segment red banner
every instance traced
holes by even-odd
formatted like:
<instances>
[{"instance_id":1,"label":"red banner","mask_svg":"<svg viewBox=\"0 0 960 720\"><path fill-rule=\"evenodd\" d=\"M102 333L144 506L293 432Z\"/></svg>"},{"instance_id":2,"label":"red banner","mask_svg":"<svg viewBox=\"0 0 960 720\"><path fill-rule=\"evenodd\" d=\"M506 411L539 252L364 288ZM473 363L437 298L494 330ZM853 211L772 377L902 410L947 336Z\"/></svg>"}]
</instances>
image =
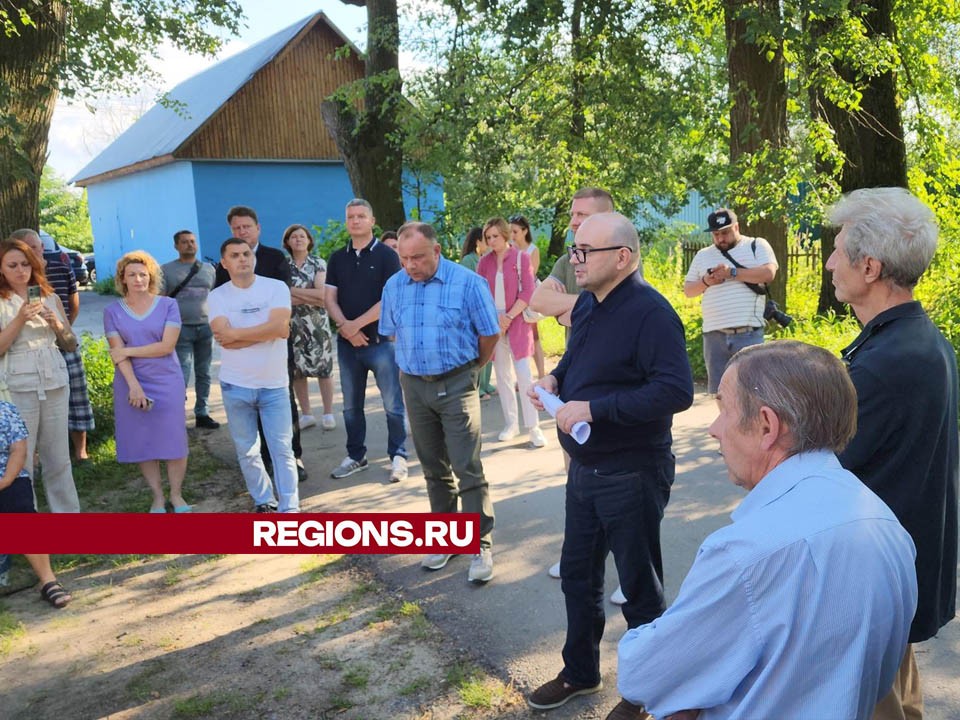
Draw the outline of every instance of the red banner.
<instances>
[{"instance_id":1,"label":"red banner","mask_svg":"<svg viewBox=\"0 0 960 720\"><path fill-rule=\"evenodd\" d=\"M6 514L0 515L0 552L11 554L269 554L294 553L317 554L475 554L479 552L479 514L377 513L278 514L184 513L180 514Z\"/></svg>"}]
</instances>

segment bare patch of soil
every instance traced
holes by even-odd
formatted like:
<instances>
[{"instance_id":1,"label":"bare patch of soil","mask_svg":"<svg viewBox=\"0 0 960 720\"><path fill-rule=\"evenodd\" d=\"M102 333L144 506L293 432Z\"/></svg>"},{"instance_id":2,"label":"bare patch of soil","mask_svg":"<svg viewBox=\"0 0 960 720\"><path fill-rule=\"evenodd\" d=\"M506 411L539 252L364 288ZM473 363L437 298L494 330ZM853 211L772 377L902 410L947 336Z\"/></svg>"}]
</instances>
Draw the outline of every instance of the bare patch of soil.
<instances>
[{"instance_id":1,"label":"bare patch of soil","mask_svg":"<svg viewBox=\"0 0 960 720\"><path fill-rule=\"evenodd\" d=\"M519 694L450 643L426 618L419 606L379 584L362 558L278 554L274 556L119 556L92 559L58 575L75 599L69 607L59 612L42 603L35 587L21 588L33 580L26 569L15 570L14 581L22 587L0 598L0 687L4 688L0 714L5 718L169 718L386 719L509 718L530 716ZM248 510L249 501L232 470L224 469L209 477L197 494L206 498L197 509L209 511Z\"/></svg>"}]
</instances>

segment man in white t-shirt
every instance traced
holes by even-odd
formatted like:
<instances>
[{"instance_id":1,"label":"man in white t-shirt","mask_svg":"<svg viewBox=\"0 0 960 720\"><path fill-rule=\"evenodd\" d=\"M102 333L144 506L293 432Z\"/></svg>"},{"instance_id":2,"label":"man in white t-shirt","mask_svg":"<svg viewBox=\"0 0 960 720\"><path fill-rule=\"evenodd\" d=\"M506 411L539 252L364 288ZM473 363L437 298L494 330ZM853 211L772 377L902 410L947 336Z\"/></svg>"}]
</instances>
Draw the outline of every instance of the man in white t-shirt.
<instances>
[{"instance_id":1,"label":"man in white t-shirt","mask_svg":"<svg viewBox=\"0 0 960 720\"><path fill-rule=\"evenodd\" d=\"M229 274L231 281L211 291L208 298L210 323L215 339L222 347L219 380L230 432L235 445L239 464L257 512L299 512L297 471L292 446L292 418L288 393L287 348L291 303L289 287L280 280L254 275L255 257L250 247L243 239L230 238L221 245L221 265ZM273 463L277 495L261 459L257 422L259 416Z\"/></svg>"},{"instance_id":2,"label":"man in white t-shirt","mask_svg":"<svg viewBox=\"0 0 960 720\"><path fill-rule=\"evenodd\" d=\"M708 392L716 395L721 377L730 358L742 348L763 342L765 296L757 293L747 285L771 283L779 268L773 251L766 239L741 236L736 213L726 208L720 208L708 216L708 227L705 231L713 234L713 244L701 250L696 254L685 278L684 292L687 297L695 297L702 294L703 329L703 349L708 378Z\"/></svg>"}]
</instances>

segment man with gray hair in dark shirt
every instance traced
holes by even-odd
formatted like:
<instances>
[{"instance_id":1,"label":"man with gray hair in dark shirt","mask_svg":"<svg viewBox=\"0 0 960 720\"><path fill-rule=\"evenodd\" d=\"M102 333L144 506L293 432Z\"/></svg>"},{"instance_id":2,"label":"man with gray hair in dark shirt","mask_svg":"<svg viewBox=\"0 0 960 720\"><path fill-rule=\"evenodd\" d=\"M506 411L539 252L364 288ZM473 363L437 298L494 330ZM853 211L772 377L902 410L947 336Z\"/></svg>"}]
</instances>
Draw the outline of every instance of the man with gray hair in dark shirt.
<instances>
[{"instance_id":1,"label":"man with gray hair in dark shirt","mask_svg":"<svg viewBox=\"0 0 960 720\"><path fill-rule=\"evenodd\" d=\"M956 613L958 522L958 476L960 460L958 445L958 374L955 350L913 297L913 289L933 258L939 235L932 211L904 188L877 188L856 190L843 198L829 213L831 223L841 228L827 263L838 300L850 305L864 329L842 353L858 396L857 434L838 458L890 507L915 542L919 598L906 652L893 688L877 707L875 720L922 718L922 696L912 644L932 638Z\"/></svg>"}]
</instances>

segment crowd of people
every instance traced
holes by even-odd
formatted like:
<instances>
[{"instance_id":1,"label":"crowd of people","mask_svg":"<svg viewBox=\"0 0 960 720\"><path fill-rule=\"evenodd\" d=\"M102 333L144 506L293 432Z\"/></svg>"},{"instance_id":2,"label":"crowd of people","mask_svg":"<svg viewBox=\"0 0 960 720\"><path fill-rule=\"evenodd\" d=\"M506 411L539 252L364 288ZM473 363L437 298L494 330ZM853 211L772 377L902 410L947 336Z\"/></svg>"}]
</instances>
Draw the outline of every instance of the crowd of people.
<instances>
[{"instance_id":1,"label":"crowd of people","mask_svg":"<svg viewBox=\"0 0 960 720\"><path fill-rule=\"evenodd\" d=\"M365 388L372 372L386 413L391 483L408 478L408 439L413 440L433 513L470 512L480 517L480 552L471 559L467 580L483 584L493 579L495 510L481 458L482 401L497 395L503 415L502 442L526 432L532 449L547 445L539 417L551 396L567 476L561 559L547 571L562 582L567 624L559 675L529 693L529 706L546 711L601 689L600 643L605 623L603 588L606 557L613 553L620 582L614 597L629 627L620 644L617 686L623 698L607 719L726 717L920 718L923 704L913 645L930 638L955 615L959 454L957 362L952 347L914 299L912 291L933 257L939 235L930 209L903 188L856 190L831 209L829 221L841 229L827 264L838 300L851 306L864 329L840 357L797 341L763 342L769 292L779 266L769 242L742 235L735 211L720 207L707 218L713 243L696 254L684 280L685 295L702 298L704 358L719 414L707 432L717 440L731 481L747 492L728 525L706 538L674 604L665 605L660 527L674 482L672 418L692 405L694 389L683 324L671 304L644 279L638 232L602 188L583 188L570 202L573 241L542 282L536 280L540 257L526 217L494 217L467 233L459 264L444 258L435 228L417 221L376 237L373 207L361 198L346 204L347 243L323 262L306 225L288 226L280 250L261 244L257 212L246 206L231 207L216 269L197 260L197 237L186 229L173 236L178 259L162 267L140 250L122 256L114 279L121 298L104 311L104 325L113 362L118 461L138 464L153 497L149 512L191 512L182 493L188 454L184 410L185 386L195 373L195 426L216 429L208 404L212 342L221 346L220 387L230 435L255 512L299 512L299 482L306 477L298 433L316 425L307 381L317 377L322 401L321 428L333 429L333 334L342 393L346 455L330 474L337 480L367 470ZM79 512L70 460L69 433L91 429L72 417L75 384L68 359L76 350L74 299L55 293L29 230L0 244L0 512L33 512L34 450L39 454L48 504L53 512ZM546 315L568 328L566 349L556 368L546 371L536 321ZM28 556L50 605L63 608L71 599L52 573L47 556ZM455 556L435 553L420 560L424 570L439 571ZM586 440L574 431L585 423L592 429ZM75 439L77 461L87 452Z\"/></svg>"}]
</instances>

